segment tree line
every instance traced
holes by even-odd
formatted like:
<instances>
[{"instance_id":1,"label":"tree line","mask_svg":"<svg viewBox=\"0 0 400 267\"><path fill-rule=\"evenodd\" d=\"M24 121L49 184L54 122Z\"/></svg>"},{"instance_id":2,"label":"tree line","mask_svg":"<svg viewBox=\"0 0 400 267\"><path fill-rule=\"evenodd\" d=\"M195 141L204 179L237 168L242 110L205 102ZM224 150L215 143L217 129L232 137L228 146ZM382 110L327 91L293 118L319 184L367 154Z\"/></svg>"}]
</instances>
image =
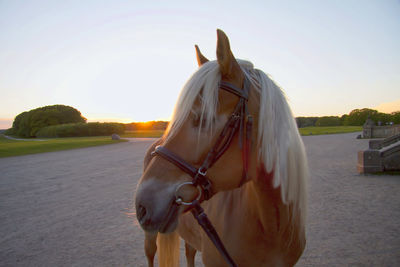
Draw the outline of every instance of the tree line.
<instances>
[{"instance_id":1,"label":"tree line","mask_svg":"<svg viewBox=\"0 0 400 267\"><path fill-rule=\"evenodd\" d=\"M5 130L5 134L23 137L59 137L82 136L90 136L109 135L115 133L121 134L126 130L130 131L147 130L165 130L168 125L168 121L159 121L141 122L125 124L119 123L87 123L86 118L82 116L80 111L72 107L63 105L54 105L37 108L29 111L23 112L16 116L11 129ZM365 108L361 109L354 109L348 114L340 116L306 117L297 117L296 121L299 128L314 126L362 126L368 118L372 119L375 123L383 125L392 123L395 124L400 124L400 111L394 112L389 114L380 112L372 109Z\"/></svg>"},{"instance_id":2,"label":"tree line","mask_svg":"<svg viewBox=\"0 0 400 267\"><path fill-rule=\"evenodd\" d=\"M299 128L314 126L362 126L369 117L372 120L377 124L383 125L392 123L395 124L400 124L400 111L393 112L389 114L387 113L381 113L376 110L367 108L357 109L352 110L349 114L345 114L341 116L333 116L311 117L297 117L296 121Z\"/></svg>"},{"instance_id":3,"label":"tree line","mask_svg":"<svg viewBox=\"0 0 400 267\"><path fill-rule=\"evenodd\" d=\"M95 136L110 135L114 133L123 133L125 129L124 123L87 123L86 118L82 116L80 111L72 107L63 105L50 105L23 112L16 116L13 122L12 128L5 131L5 135L11 135L23 137L62 137L85 136Z\"/></svg>"},{"instance_id":4,"label":"tree line","mask_svg":"<svg viewBox=\"0 0 400 267\"><path fill-rule=\"evenodd\" d=\"M108 123L92 122L87 123L76 123L55 125L44 127L39 130L36 134L36 137L46 138L65 137L74 137L97 136L105 136L114 134L120 134L124 133L125 129L124 124L120 123Z\"/></svg>"}]
</instances>

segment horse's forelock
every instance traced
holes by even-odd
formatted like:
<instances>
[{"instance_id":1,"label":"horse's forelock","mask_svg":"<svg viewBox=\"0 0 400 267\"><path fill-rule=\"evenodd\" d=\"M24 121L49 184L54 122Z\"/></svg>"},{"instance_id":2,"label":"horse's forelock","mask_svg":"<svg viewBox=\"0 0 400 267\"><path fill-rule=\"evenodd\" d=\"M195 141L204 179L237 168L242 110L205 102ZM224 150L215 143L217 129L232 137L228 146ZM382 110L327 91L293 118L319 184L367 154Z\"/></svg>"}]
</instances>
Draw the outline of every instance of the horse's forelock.
<instances>
[{"instance_id":1,"label":"horse's forelock","mask_svg":"<svg viewBox=\"0 0 400 267\"><path fill-rule=\"evenodd\" d=\"M206 122L206 125L202 125L202 130L204 131L211 132L213 128L213 124L215 120L216 116L218 101L218 85L220 78L219 66L217 61L209 61L202 65L190 78L184 86L176 103L172 117L166 132L164 136L168 139L173 137L179 130L189 115L193 110L193 106L197 98L200 102L200 109L197 115L199 115L202 121ZM253 68L253 64L251 62L243 60L237 60L245 72Z\"/></svg>"},{"instance_id":2,"label":"horse's forelock","mask_svg":"<svg viewBox=\"0 0 400 267\"><path fill-rule=\"evenodd\" d=\"M204 64L192 75L184 86L179 96L174 109L173 115L166 132L165 137L167 140L176 135L189 115L193 110L194 104L197 98L200 103L200 110L195 113L208 124L202 126L204 131L208 131L212 129L214 119L215 119L218 101L218 83L220 79L218 63L215 61L211 61Z\"/></svg>"}]
</instances>

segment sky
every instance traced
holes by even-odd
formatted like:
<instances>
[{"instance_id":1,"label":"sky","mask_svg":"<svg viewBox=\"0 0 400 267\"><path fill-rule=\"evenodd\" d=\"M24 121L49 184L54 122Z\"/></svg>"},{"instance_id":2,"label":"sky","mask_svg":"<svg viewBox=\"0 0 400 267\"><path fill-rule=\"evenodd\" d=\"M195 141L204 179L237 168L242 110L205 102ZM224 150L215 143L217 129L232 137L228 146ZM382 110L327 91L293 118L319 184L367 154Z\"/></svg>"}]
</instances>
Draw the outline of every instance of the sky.
<instances>
[{"instance_id":1,"label":"sky","mask_svg":"<svg viewBox=\"0 0 400 267\"><path fill-rule=\"evenodd\" d=\"M0 0L0 129L10 127L15 116L22 112L46 105L63 104L76 108L90 121L112 121L127 122L169 119L180 90L193 72L197 70L194 45L198 44L203 54L210 59L215 59L216 29L220 28L227 34L235 57L251 61L255 67L269 74L283 88L295 116L318 116L347 114L353 109L366 107L388 112L400 110L400 0L292 1L207 1L129 1L125 0L101 1L22 1Z\"/></svg>"}]
</instances>

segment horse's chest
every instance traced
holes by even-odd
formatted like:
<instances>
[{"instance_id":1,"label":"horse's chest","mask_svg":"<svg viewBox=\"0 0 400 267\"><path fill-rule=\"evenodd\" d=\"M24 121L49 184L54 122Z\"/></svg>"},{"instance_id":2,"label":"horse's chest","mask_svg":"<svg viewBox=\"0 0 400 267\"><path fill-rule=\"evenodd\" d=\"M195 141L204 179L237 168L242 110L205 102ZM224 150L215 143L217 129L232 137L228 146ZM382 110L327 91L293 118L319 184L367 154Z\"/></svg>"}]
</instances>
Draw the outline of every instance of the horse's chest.
<instances>
[{"instance_id":1,"label":"horse's chest","mask_svg":"<svg viewBox=\"0 0 400 267\"><path fill-rule=\"evenodd\" d=\"M231 204L238 204L236 203L231 203L227 199L223 208L218 208L218 205L206 208L209 217L216 229L230 254L237 262L239 266L265 266L267 263L274 262L279 253L276 249L277 247L277 236L275 230L265 232L265 228L261 224L257 215L249 210L240 210L240 205L230 207ZM203 259L206 266L225 266L225 263L212 243L205 234L202 234L202 247ZM273 216L271 216L271 224L273 224Z\"/></svg>"}]
</instances>

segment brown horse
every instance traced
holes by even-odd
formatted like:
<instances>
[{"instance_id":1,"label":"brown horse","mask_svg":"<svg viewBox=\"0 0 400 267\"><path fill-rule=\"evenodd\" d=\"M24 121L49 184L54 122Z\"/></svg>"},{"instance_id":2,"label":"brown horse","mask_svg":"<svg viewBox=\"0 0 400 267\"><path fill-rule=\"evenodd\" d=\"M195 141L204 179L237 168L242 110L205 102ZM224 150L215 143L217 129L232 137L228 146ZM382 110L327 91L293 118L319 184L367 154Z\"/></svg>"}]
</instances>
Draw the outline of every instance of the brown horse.
<instances>
[{"instance_id":1,"label":"brown horse","mask_svg":"<svg viewBox=\"0 0 400 267\"><path fill-rule=\"evenodd\" d=\"M177 102L173 117L163 138L158 143L194 166L199 167L216 141L219 135L239 101L239 96L217 88L220 81L228 82L239 88L243 88L245 79L250 82L248 102L248 111L254 119L251 150L247 178L243 184L243 157L239 134L235 135L229 147L208 171L206 176L211 180L213 197L206 201L201 196L202 206L216 229L227 250L238 266L292 266L297 262L305 247L305 226L308 167L304 147L291 112L284 95L279 87L263 72L254 68L250 62L235 59L231 50L228 38L221 30L217 30L217 61L209 61L202 55L196 45L197 58L200 68L192 76L184 87ZM175 201L178 188L179 198L189 203L199 197L199 190L193 186L180 186L185 182L192 181L191 176L160 156L148 157L147 163L136 192L136 207L138 220L146 233L146 252L150 265L156 249L154 242L158 232L163 233L158 237L159 259L160 266L177 266L179 257L179 236L185 240L189 267L194 264L194 255L196 250L201 251L203 262L206 266L226 266L224 260L208 238L202 231L185 206L179 206L177 211L171 215L171 206Z\"/></svg>"}]
</instances>

